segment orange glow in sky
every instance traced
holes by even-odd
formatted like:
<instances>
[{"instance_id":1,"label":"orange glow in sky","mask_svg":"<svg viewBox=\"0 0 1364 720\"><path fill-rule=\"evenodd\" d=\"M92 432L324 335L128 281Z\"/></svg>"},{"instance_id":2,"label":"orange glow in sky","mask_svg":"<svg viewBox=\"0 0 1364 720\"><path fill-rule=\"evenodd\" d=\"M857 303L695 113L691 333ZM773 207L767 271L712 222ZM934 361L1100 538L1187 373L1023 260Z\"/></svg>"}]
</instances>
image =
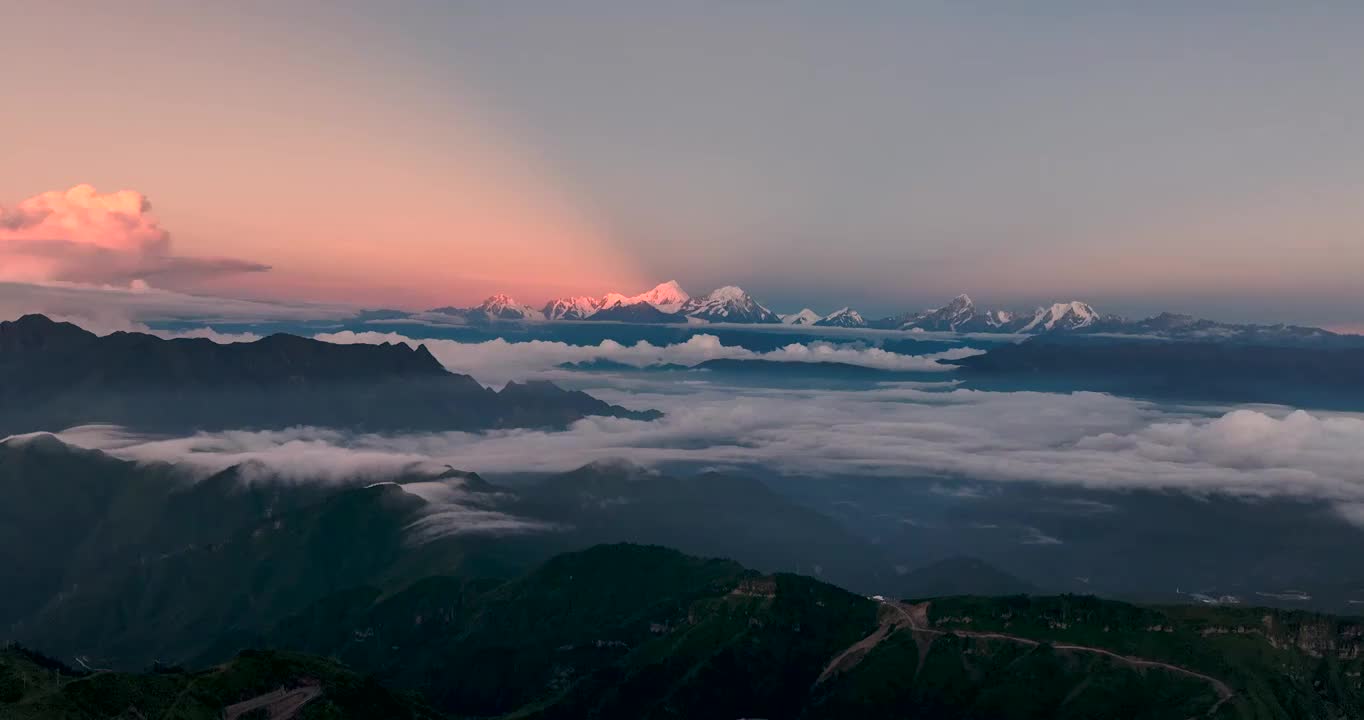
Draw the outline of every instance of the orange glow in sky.
<instances>
[{"instance_id":1,"label":"orange glow in sky","mask_svg":"<svg viewBox=\"0 0 1364 720\"><path fill-rule=\"evenodd\" d=\"M362 63L327 39L302 33L285 40L241 31L241 18L224 17L218 24L199 17L152 53L137 18L110 14L105 22L80 22L66 42L83 56L118 57L117 82L79 62L52 63L39 76L15 78L35 112L0 114L0 136L25 140L7 145L0 181L0 206L13 210L33 196L61 198L70 187L92 185L132 223L141 222L129 204L148 198L178 257L232 257L270 267L269 272L200 274L186 290L245 293L257 296L421 307L474 302L494 292L507 292L533 303L563 293L595 293L648 285L626 246L613 239L569 182L517 140L451 77L422 77L420 68ZM50 263L30 254L23 258L28 280L51 274ZM79 214L58 212L44 230L56 231L56 223L79 220ZM113 235L118 242L148 243L148 235ZM21 260L14 256L6 263L14 280ZM178 284L170 274L152 285ZM87 243L93 236L63 238Z\"/></svg>"}]
</instances>

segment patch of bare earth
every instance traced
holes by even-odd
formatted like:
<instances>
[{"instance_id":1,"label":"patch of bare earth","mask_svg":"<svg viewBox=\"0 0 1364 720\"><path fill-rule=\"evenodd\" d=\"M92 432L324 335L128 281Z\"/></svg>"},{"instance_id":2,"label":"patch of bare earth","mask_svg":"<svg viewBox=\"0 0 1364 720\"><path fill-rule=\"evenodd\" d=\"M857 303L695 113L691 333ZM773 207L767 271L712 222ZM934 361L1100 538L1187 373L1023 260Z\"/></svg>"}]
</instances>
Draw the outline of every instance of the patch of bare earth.
<instances>
[{"instance_id":1,"label":"patch of bare earth","mask_svg":"<svg viewBox=\"0 0 1364 720\"><path fill-rule=\"evenodd\" d=\"M246 714L264 708L267 716L271 720L291 720L310 702L322 694L321 686L313 682L292 688L282 687L276 690L226 707L223 713L224 720L236 720Z\"/></svg>"}]
</instances>

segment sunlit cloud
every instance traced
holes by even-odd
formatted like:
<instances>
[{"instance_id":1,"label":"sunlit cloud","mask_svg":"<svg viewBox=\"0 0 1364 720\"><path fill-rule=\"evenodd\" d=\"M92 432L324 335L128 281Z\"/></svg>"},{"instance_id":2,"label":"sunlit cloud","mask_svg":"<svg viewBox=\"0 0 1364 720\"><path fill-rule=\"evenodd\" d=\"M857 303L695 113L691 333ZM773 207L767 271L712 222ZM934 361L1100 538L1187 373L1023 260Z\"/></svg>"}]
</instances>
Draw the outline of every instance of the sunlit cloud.
<instances>
[{"instance_id":1,"label":"sunlit cloud","mask_svg":"<svg viewBox=\"0 0 1364 720\"><path fill-rule=\"evenodd\" d=\"M228 258L183 257L172 254L170 234L151 213L151 205L145 196L131 189L102 195L92 186L82 184L65 191L49 191L22 201L12 208L0 207L0 280L31 282L60 281L122 285L144 289L151 283L180 285L211 277L269 270L264 264Z\"/></svg>"}]
</instances>

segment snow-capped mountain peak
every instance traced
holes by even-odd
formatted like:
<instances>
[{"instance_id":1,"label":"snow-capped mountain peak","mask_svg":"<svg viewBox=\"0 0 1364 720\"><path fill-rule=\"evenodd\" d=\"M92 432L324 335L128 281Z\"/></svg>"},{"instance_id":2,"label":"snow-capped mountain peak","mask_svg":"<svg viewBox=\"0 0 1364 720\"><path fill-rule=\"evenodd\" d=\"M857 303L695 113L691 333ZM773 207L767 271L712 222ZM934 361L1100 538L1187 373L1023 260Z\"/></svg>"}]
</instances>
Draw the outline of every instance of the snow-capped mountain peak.
<instances>
[{"instance_id":1,"label":"snow-capped mountain peak","mask_svg":"<svg viewBox=\"0 0 1364 720\"><path fill-rule=\"evenodd\" d=\"M780 316L782 323L790 325L812 325L820 321L824 317L809 308L805 308L798 312Z\"/></svg>"},{"instance_id":2,"label":"snow-capped mountain peak","mask_svg":"<svg viewBox=\"0 0 1364 720\"><path fill-rule=\"evenodd\" d=\"M521 304L506 294L495 294L473 307L446 307L434 308L430 312L459 317L472 322L482 322L504 320L525 320L540 321L545 319L545 314L535 308Z\"/></svg>"},{"instance_id":3,"label":"snow-capped mountain peak","mask_svg":"<svg viewBox=\"0 0 1364 720\"><path fill-rule=\"evenodd\" d=\"M954 298L947 304L941 307L904 318L900 325L904 329L940 331L958 331L989 323L988 317L979 314L972 300L968 295L962 294Z\"/></svg>"},{"instance_id":4,"label":"snow-capped mountain peak","mask_svg":"<svg viewBox=\"0 0 1364 720\"><path fill-rule=\"evenodd\" d=\"M965 294L960 294L945 306L938 311L941 312L952 318L958 318L975 313L975 305L971 298Z\"/></svg>"},{"instance_id":5,"label":"snow-capped mountain peak","mask_svg":"<svg viewBox=\"0 0 1364 720\"><path fill-rule=\"evenodd\" d=\"M690 299L681 306L681 311L689 317L712 322L755 323L779 323L780 319L777 315L757 302L738 286L726 286L715 290L703 297Z\"/></svg>"},{"instance_id":6,"label":"snow-capped mountain peak","mask_svg":"<svg viewBox=\"0 0 1364 720\"><path fill-rule=\"evenodd\" d=\"M553 300L546 304L542 312L547 319L554 320L579 320L587 318L596 312L601 306L602 300L588 296L576 296Z\"/></svg>"},{"instance_id":7,"label":"snow-capped mountain peak","mask_svg":"<svg viewBox=\"0 0 1364 720\"><path fill-rule=\"evenodd\" d=\"M496 294L486 299L473 310L482 312L492 319L516 319L541 320L545 317L541 312L529 306L517 303L515 299L505 294Z\"/></svg>"},{"instance_id":8,"label":"snow-capped mountain peak","mask_svg":"<svg viewBox=\"0 0 1364 720\"><path fill-rule=\"evenodd\" d=\"M705 299L720 301L743 301L751 299L747 293L741 288L736 286L724 286L713 291L707 295Z\"/></svg>"},{"instance_id":9,"label":"snow-capped mountain peak","mask_svg":"<svg viewBox=\"0 0 1364 720\"><path fill-rule=\"evenodd\" d=\"M845 307L826 316L818 321L816 325L827 327L865 327L867 324L865 320L858 312L847 307Z\"/></svg>"},{"instance_id":10,"label":"snow-capped mountain peak","mask_svg":"<svg viewBox=\"0 0 1364 720\"><path fill-rule=\"evenodd\" d=\"M1098 314L1089 304L1079 301L1056 303L1048 307L1040 307L1035 311L1032 320L1019 329L1020 332L1033 332L1048 331L1060 329L1071 330L1082 328L1094 324L1099 318Z\"/></svg>"},{"instance_id":11,"label":"snow-capped mountain peak","mask_svg":"<svg viewBox=\"0 0 1364 720\"><path fill-rule=\"evenodd\" d=\"M610 292L603 296L598 302L599 309L601 309L623 305L633 304L636 301L632 298L616 292Z\"/></svg>"},{"instance_id":12,"label":"snow-capped mountain peak","mask_svg":"<svg viewBox=\"0 0 1364 720\"><path fill-rule=\"evenodd\" d=\"M648 291L628 299L627 304L646 302L663 312L670 313L678 311L692 297L685 292L674 279L660 284Z\"/></svg>"},{"instance_id":13,"label":"snow-capped mountain peak","mask_svg":"<svg viewBox=\"0 0 1364 720\"><path fill-rule=\"evenodd\" d=\"M664 314L674 314L691 298L676 281L667 281L641 294L630 296L616 292L610 292L599 298L593 298L588 296L568 297L553 300L546 304L544 314L551 319L585 319L603 310L620 307L626 307L646 303Z\"/></svg>"}]
</instances>

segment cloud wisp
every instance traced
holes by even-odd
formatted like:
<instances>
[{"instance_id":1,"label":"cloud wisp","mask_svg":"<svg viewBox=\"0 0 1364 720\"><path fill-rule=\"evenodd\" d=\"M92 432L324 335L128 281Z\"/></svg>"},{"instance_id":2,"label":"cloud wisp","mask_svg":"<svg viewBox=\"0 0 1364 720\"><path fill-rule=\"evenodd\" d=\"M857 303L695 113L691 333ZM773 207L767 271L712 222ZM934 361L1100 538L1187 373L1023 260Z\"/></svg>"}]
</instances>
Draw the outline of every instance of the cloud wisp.
<instances>
[{"instance_id":1,"label":"cloud wisp","mask_svg":"<svg viewBox=\"0 0 1364 720\"><path fill-rule=\"evenodd\" d=\"M506 535L557 531L560 527L550 523L500 512L496 508L501 496L470 492L465 483L457 478L443 478L438 480L403 484L403 489L428 501L428 507L422 516L407 527L412 542L419 544L451 536L474 534Z\"/></svg>"},{"instance_id":2,"label":"cloud wisp","mask_svg":"<svg viewBox=\"0 0 1364 720\"><path fill-rule=\"evenodd\" d=\"M145 195L130 190L101 194L92 186L82 184L65 191L49 191L26 199L11 208L0 206L0 280L32 283L57 281L144 288L148 285L182 287L206 278L269 270L267 265L238 259L177 256L172 251L170 234L157 220Z\"/></svg>"}]
</instances>

